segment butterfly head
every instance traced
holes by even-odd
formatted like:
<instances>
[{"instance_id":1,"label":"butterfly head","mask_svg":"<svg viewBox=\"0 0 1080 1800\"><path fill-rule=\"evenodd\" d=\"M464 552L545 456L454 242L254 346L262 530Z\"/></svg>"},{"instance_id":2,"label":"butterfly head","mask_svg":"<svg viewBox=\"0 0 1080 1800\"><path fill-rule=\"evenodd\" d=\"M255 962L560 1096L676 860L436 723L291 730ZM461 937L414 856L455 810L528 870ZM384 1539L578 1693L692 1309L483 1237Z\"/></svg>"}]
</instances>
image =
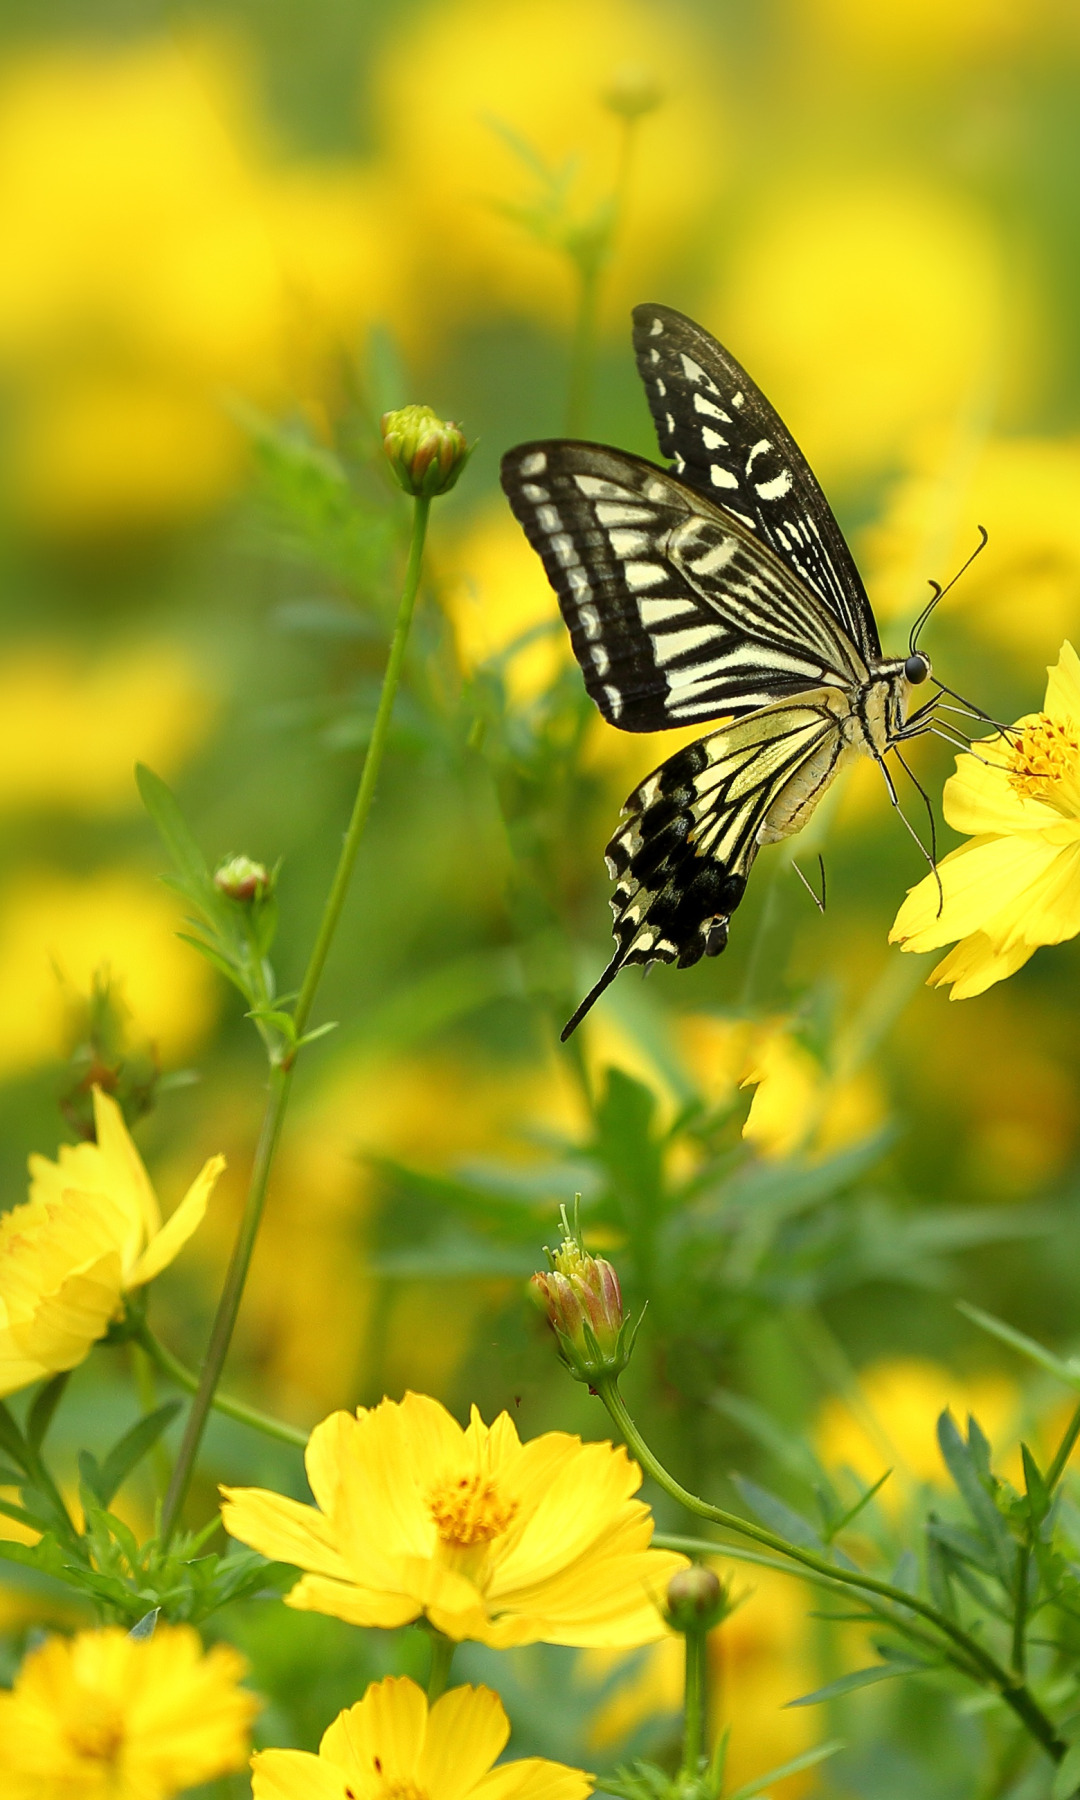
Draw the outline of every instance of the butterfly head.
<instances>
[{"instance_id":1,"label":"butterfly head","mask_svg":"<svg viewBox=\"0 0 1080 1800\"><path fill-rule=\"evenodd\" d=\"M904 665L904 674L908 683L912 685L919 685L928 679L932 671L931 660L922 651L913 651L906 659Z\"/></svg>"}]
</instances>

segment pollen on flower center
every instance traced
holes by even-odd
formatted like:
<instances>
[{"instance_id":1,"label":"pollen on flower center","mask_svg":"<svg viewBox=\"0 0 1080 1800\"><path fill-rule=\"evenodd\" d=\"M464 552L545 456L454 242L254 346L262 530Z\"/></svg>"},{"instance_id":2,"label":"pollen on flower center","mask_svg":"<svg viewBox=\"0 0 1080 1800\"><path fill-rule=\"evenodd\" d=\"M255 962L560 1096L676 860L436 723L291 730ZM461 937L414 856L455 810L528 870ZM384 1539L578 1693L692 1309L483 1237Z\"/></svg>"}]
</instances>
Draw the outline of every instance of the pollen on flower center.
<instances>
[{"instance_id":1,"label":"pollen on flower center","mask_svg":"<svg viewBox=\"0 0 1080 1800\"><path fill-rule=\"evenodd\" d=\"M1080 761L1080 735L1071 720L1057 720L1041 713L1036 720L1024 726L1017 740L1011 745L1009 783L1020 796L1038 799L1052 798L1047 786L1077 772Z\"/></svg>"},{"instance_id":2,"label":"pollen on flower center","mask_svg":"<svg viewBox=\"0 0 1080 1800\"><path fill-rule=\"evenodd\" d=\"M507 1530L517 1510L517 1502L500 1496L494 1478L478 1473L448 1478L432 1487L428 1497L428 1504L440 1538L446 1544L459 1549L467 1549L493 1540Z\"/></svg>"}]
</instances>

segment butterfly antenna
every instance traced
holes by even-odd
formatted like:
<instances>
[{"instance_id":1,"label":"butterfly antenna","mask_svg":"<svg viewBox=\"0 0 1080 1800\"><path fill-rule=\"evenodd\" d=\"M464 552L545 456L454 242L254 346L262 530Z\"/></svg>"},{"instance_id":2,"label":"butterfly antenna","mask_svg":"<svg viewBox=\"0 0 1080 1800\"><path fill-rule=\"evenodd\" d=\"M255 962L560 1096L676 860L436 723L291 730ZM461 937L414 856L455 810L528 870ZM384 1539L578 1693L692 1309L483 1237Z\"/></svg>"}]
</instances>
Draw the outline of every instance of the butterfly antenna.
<instances>
[{"instance_id":1,"label":"butterfly antenna","mask_svg":"<svg viewBox=\"0 0 1080 1800\"><path fill-rule=\"evenodd\" d=\"M919 634L938 603L952 588L985 548L988 542L988 533L985 527L979 524L980 542L944 587L932 579L929 584L933 591L931 599L920 614L912 628L909 639L909 654L916 654Z\"/></svg>"},{"instance_id":2,"label":"butterfly antenna","mask_svg":"<svg viewBox=\"0 0 1080 1800\"><path fill-rule=\"evenodd\" d=\"M581 1002L560 1034L560 1041L565 1043L576 1029L598 999L614 979L622 965L622 951L618 950L596 983Z\"/></svg>"},{"instance_id":3,"label":"butterfly antenna","mask_svg":"<svg viewBox=\"0 0 1080 1800\"><path fill-rule=\"evenodd\" d=\"M935 855L928 851L903 811L890 773L881 755L875 753L875 759L882 771L889 794L890 800L909 834L917 845L931 870L938 886L939 900L938 917L944 905L944 895Z\"/></svg>"},{"instance_id":4,"label":"butterfly antenna","mask_svg":"<svg viewBox=\"0 0 1080 1800\"><path fill-rule=\"evenodd\" d=\"M822 854L818 852L818 861L821 878L821 893L820 898L796 861L792 859L791 866L806 889L820 913L824 914L826 910L826 881L824 860Z\"/></svg>"}]
</instances>

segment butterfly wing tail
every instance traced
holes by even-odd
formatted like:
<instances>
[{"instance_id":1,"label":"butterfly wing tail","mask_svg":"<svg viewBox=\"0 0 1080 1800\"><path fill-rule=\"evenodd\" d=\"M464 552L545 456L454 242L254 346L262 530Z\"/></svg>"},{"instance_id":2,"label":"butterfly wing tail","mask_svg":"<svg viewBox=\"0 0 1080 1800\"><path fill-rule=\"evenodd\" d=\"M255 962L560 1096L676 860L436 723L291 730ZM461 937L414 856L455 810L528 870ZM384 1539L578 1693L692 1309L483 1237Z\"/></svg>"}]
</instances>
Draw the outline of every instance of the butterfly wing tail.
<instances>
[{"instance_id":1,"label":"butterfly wing tail","mask_svg":"<svg viewBox=\"0 0 1080 1800\"><path fill-rule=\"evenodd\" d=\"M579 1005L561 1032L560 1041L565 1043L618 973L623 963L625 953L621 947L616 952L598 980Z\"/></svg>"}]
</instances>

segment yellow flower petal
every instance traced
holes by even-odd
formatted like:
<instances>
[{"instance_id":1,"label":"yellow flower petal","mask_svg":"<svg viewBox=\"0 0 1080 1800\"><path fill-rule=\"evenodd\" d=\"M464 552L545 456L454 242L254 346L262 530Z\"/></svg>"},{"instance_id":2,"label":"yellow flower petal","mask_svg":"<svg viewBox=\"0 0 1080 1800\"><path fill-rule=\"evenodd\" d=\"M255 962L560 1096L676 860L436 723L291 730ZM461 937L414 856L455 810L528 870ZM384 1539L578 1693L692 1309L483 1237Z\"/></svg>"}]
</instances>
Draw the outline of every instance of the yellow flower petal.
<instances>
[{"instance_id":1,"label":"yellow flower petal","mask_svg":"<svg viewBox=\"0 0 1080 1800\"><path fill-rule=\"evenodd\" d=\"M102 1172L100 1188L113 1195L129 1214L143 1242L161 1229L161 1213L157 1198L144 1165L127 1130L120 1107L114 1099L99 1088L94 1088L95 1131Z\"/></svg>"},{"instance_id":2,"label":"yellow flower petal","mask_svg":"<svg viewBox=\"0 0 1080 1800\"><path fill-rule=\"evenodd\" d=\"M953 984L950 999L956 1000L977 996L999 981L1008 978L1034 955L1035 946L1016 945L1008 952L1003 951L984 933L974 933L958 943L928 977L927 985L938 986Z\"/></svg>"},{"instance_id":3,"label":"yellow flower petal","mask_svg":"<svg viewBox=\"0 0 1080 1800\"><path fill-rule=\"evenodd\" d=\"M346 1800L347 1778L339 1768L310 1753L289 1749L273 1749L256 1753L252 1758L252 1800Z\"/></svg>"},{"instance_id":4,"label":"yellow flower petal","mask_svg":"<svg viewBox=\"0 0 1080 1800\"><path fill-rule=\"evenodd\" d=\"M311 1610L363 1627L395 1629L418 1618L423 1610L420 1601L410 1594L366 1588L356 1583L336 1581L317 1574L305 1575L285 1597L285 1603L296 1610Z\"/></svg>"},{"instance_id":5,"label":"yellow flower petal","mask_svg":"<svg viewBox=\"0 0 1080 1800\"><path fill-rule=\"evenodd\" d=\"M128 1274L126 1284L130 1290L150 1282L171 1262L201 1223L215 1185L226 1165L225 1157L218 1155L209 1159L170 1218L151 1240Z\"/></svg>"},{"instance_id":6,"label":"yellow flower petal","mask_svg":"<svg viewBox=\"0 0 1080 1800\"><path fill-rule=\"evenodd\" d=\"M228 1534L272 1559L295 1563L314 1572L349 1581L349 1569L335 1546L330 1523L318 1509L266 1490L221 1487L225 1502L222 1508L223 1525Z\"/></svg>"},{"instance_id":7,"label":"yellow flower petal","mask_svg":"<svg viewBox=\"0 0 1080 1800\"><path fill-rule=\"evenodd\" d=\"M988 919L1015 902L1050 868L1059 851L1039 838L1025 837L977 838L944 858L938 869L945 901L942 906L936 878L931 874L910 891L893 924L889 941L900 941L905 950L920 951L935 948L984 928Z\"/></svg>"},{"instance_id":8,"label":"yellow flower petal","mask_svg":"<svg viewBox=\"0 0 1080 1800\"><path fill-rule=\"evenodd\" d=\"M943 809L946 820L955 829L971 836L1052 829L1061 825L1061 814L1054 807L1032 797L1020 794L1010 782L1000 743L980 745L979 756L963 754L956 758L956 773L946 782L943 792Z\"/></svg>"},{"instance_id":9,"label":"yellow flower petal","mask_svg":"<svg viewBox=\"0 0 1080 1800\"><path fill-rule=\"evenodd\" d=\"M425 1741L417 1769L418 1786L425 1794L439 1794L439 1800L461 1800L483 1779L505 1747L511 1728L499 1697L484 1686L473 1689L461 1687L444 1694L430 1710Z\"/></svg>"},{"instance_id":10,"label":"yellow flower petal","mask_svg":"<svg viewBox=\"0 0 1080 1800\"><path fill-rule=\"evenodd\" d=\"M592 1779L582 1771L534 1758L506 1764L492 1770L474 1790L475 1800L581 1800L592 1791Z\"/></svg>"},{"instance_id":11,"label":"yellow flower petal","mask_svg":"<svg viewBox=\"0 0 1080 1800\"><path fill-rule=\"evenodd\" d=\"M370 1785L373 1770L378 1770L380 1788L391 1793L398 1787L415 1787L428 1719L427 1700L422 1690L407 1677L391 1677L370 1685L361 1701L337 1717L322 1737L319 1755L346 1771L346 1775Z\"/></svg>"},{"instance_id":12,"label":"yellow flower petal","mask_svg":"<svg viewBox=\"0 0 1080 1800\"><path fill-rule=\"evenodd\" d=\"M1080 726L1080 659L1071 643L1067 639L1062 645L1057 664L1048 669L1048 680L1043 710L1053 718Z\"/></svg>"}]
</instances>

